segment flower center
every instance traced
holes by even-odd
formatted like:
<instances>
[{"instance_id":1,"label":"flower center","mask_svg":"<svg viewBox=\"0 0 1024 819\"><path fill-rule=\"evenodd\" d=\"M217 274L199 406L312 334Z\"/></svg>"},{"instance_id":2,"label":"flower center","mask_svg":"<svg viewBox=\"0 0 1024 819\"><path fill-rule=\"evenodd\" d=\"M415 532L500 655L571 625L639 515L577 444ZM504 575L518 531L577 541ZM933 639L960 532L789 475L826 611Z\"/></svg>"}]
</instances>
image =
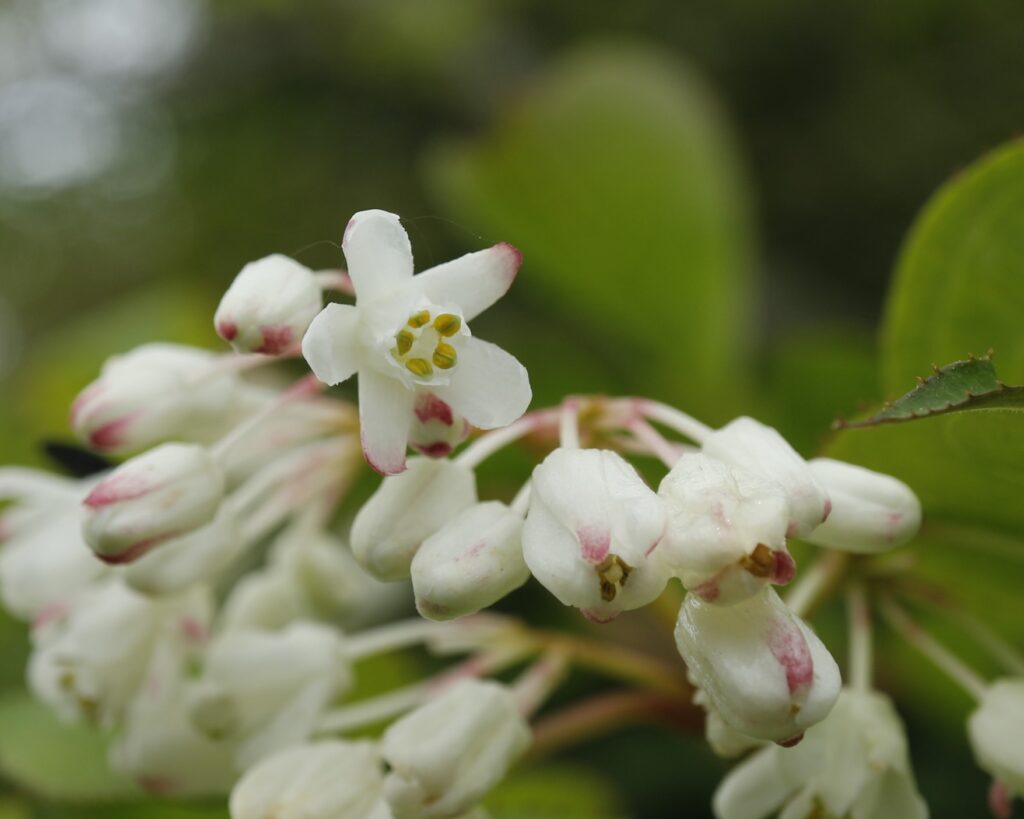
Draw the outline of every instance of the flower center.
<instances>
[{"instance_id":1,"label":"flower center","mask_svg":"<svg viewBox=\"0 0 1024 819\"><path fill-rule=\"evenodd\" d=\"M594 566L599 580L601 597L603 601L610 602L614 600L634 569L617 555L609 554L598 564Z\"/></svg>"},{"instance_id":2,"label":"flower center","mask_svg":"<svg viewBox=\"0 0 1024 819\"><path fill-rule=\"evenodd\" d=\"M402 366L416 377L425 378L432 376L436 370L449 370L456 366L458 358L457 350L452 342L462 327L462 318L454 313L440 313L435 316L428 310L421 310L410 315L405 324L395 335L395 345L390 352Z\"/></svg>"}]
</instances>

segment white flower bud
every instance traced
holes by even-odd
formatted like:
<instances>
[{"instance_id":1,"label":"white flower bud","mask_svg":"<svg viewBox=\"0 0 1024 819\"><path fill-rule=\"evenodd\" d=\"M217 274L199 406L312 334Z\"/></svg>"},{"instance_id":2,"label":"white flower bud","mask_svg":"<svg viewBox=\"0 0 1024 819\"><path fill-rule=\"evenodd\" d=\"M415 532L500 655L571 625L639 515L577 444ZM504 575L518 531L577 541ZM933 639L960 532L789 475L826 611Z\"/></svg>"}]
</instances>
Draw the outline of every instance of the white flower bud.
<instances>
[{"instance_id":1,"label":"white flower bud","mask_svg":"<svg viewBox=\"0 0 1024 819\"><path fill-rule=\"evenodd\" d=\"M695 688L693 699L694 704L701 706L705 712L705 737L714 753L723 758L731 758L739 756L754 748L764 744L763 741L748 736L734 729L726 722L705 693L693 679L692 675L688 675Z\"/></svg>"},{"instance_id":2,"label":"white flower bud","mask_svg":"<svg viewBox=\"0 0 1024 819\"><path fill-rule=\"evenodd\" d=\"M828 493L832 504L830 517L805 538L811 542L826 547L861 553L877 553L902 545L915 536L921 524L921 505L913 490L898 479L851 464L826 458L820 458L809 461L811 471Z\"/></svg>"},{"instance_id":3,"label":"white flower bud","mask_svg":"<svg viewBox=\"0 0 1024 819\"><path fill-rule=\"evenodd\" d=\"M218 636L207 651L201 677L190 688L187 700L190 717L200 731L215 739L230 737L237 742L236 762L241 770L279 749L305 741L312 732L323 709L351 685L351 673L339 632L332 627L299 621L278 632L232 631Z\"/></svg>"},{"instance_id":4,"label":"white flower bud","mask_svg":"<svg viewBox=\"0 0 1024 819\"><path fill-rule=\"evenodd\" d=\"M245 265L223 296L215 315L214 323L218 334L238 351L279 355L299 343L310 324L323 307L322 292L312 271L289 257L274 254Z\"/></svg>"},{"instance_id":5,"label":"white flower bud","mask_svg":"<svg viewBox=\"0 0 1024 819\"><path fill-rule=\"evenodd\" d=\"M997 680L988 687L968 721L968 736L977 764L1006 789L1008 797L1024 795L1024 744L1021 739L1024 734L1024 678L1006 678Z\"/></svg>"},{"instance_id":6,"label":"white flower bud","mask_svg":"<svg viewBox=\"0 0 1024 819\"><path fill-rule=\"evenodd\" d=\"M531 740L529 727L518 712L515 700L508 689L495 682L466 679L454 684L436 699L417 709L392 725L384 734L381 745L382 755L391 768L384 785L385 796L396 819L423 819L454 816L472 808L505 776L510 766L525 752Z\"/></svg>"},{"instance_id":7,"label":"white flower bud","mask_svg":"<svg viewBox=\"0 0 1024 819\"><path fill-rule=\"evenodd\" d=\"M444 526L452 517L477 501L475 478L472 470L453 461L417 458L410 460L406 472L384 479L376 492L363 506L356 517L351 532L351 543L354 556L367 571L381 580L396 580L408 577L413 557L424 541Z\"/></svg>"},{"instance_id":8,"label":"white flower bud","mask_svg":"<svg viewBox=\"0 0 1024 819\"><path fill-rule=\"evenodd\" d=\"M448 404L429 391L423 391L417 394L413 418L409 431L408 442L411 447L427 457L438 458L448 456L470 433L470 424L461 416L456 414Z\"/></svg>"},{"instance_id":9,"label":"white flower bud","mask_svg":"<svg viewBox=\"0 0 1024 819\"><path fill-rule=\"evenodd\" d=\"M162 542L184 535L210 522L217 513L224 491L224 479L221 469L207 450L197 445L172 443L162 445L122 464L97 485L84 501L86 512L83 528L85 539L101 560L114 564L131 562Z\"/></svg>"},{"instance_id":10,"label":"white flower bud","mask_svg":"<svg viewBox=\"0 0 1024 819\"><path fill-rule=\"evenodd\" d=\"M831 507L827 493L816 479L805 461L776 430L748 417L739 417L710 435L703 443L703 453L728 464L741 467L781 484L787 495L790 507L789 535L806 535L827 518Z\"/></svg>"},{"instance_id":11,"label":"white flower bud","mask_svg":"<svg viewBox=\"0 0 1024 819\"><path fill-rule=\"evenodd\" d=\"M564 604L579 607L588 618L604 623L622 611L642 607L658 597L668 581L668 570L650 555L661 539L666 525L662 500L644 483L634 468L617 454L606 450L555 449L534 471L530 507L523 533L523 556L533 575Z\"/></svg>"},{"instance_id":12,"label":"white flower bud","mask_svg":"<svg viewBox=\"0 0 1024 819\"><path fill-rule=\"evenodd\" d=\"M756 596L730 606L715 606L689 594L681 608L675 633L677 645L691 675L726 722L737 731L750 737L784 743L798 739L808 727L826 717L839 693L841 681L837 664L815 634L786 606L771 587L766 587Z\"/></svg>"},{"instance_id":13,"label":"white flower bud","mask_svg":"<svg viewBox=\"0 0 1024 819\"><path fill-rule=\"evenodd\" d=\"M231 374L209 375L216 357L207 351L180 345L156 343L141 346L127 353L113 357L104 364L99 378L81 392L72 405L70 422L80 439L98 451L117 454L139 451L168 440L208 441L217 434L237 389L237 379Z\"/></svg>"},{"instance_id":14,"label":"white flower bud","mask_svg":"<svg viewBox=\"0 0 1024 819\"><path fill-rule=\"evenodd\" d=\"M445 620L476 612L493 604L527 581L530 573L522 557L522 539L523 517L502 503L492 501L476 504L463 511L422 544L411 563L411 573L418 611L425 617L436 620Z\"/></svg>"},{"instance_id":15,"label":"white flower bud","mask_svg":"<svg viewBox=\"0 0 1024 819\"><path fill-rule=\"evenodd\" d=\"M687 587L707 602L730 604L754 595L768 583L787 584L794 574L794 563L785 546L785 535L789 518L789 508L785 493L779 484L741 467L730 466L700 453L684 455L661 482L658 495L665 501L668 522L665 536L655 554Z\"/></svg>"},{"instance_id":16,"label":"white flower bud","mask_svg":"<svg viewBox=\"0 0 1024 819\"><path fill-rule=\"evenodd\" d=\"M382 782L381 762L374 744L368 741L353 742L332 740L291 748L272 755L248 770L233 789L230 800L230 819L284 819L289 816L304 819L391 819L390 811L380 797Z\"/></svg>"}]
</instances>

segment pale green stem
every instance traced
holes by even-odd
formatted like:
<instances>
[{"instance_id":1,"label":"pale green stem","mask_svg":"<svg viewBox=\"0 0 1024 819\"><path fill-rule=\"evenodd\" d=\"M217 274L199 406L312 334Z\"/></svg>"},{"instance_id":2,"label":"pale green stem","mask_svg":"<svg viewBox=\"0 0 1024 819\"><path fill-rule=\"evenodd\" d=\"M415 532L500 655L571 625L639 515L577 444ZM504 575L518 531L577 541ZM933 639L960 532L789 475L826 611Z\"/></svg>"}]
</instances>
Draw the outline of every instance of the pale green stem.
<instances>
[{"instance_id":1,"label":"pale green stem","mask_svg":"<svg viewBox=\"0 0 1024 819\"><path fill-rule=\"evenodd\" d=\"M580 445L579 424L579 401L575 398L566 398L562 403L559 413L559 439L561 447L567 449L578 449Z\"/></svg>"},{"instance_id":2,"label":"pale green stem","mask_svg":"<svg viewBox=\"0 0 1024 819\"><path fill-rule=\"evenodd\" d=\"M628 427L638 441L645 447L647 451L660 459L667 468L672 469L683 453L676 445L669 441L649 423L640 417L628 422Z\"/></svg>"},{"instance_id":3,"label":"pale green stem","mask_svg":"<svg viewBox=\"0 0 1024 819\"><path fill-rule=\"evenodd\" d=\"M569 655L565 650L555 649L547 652L515 681L512 691L520 714L529 718L541 708L565 677L569 667Z\"/></svg>"},{"instance_id":4,"label":"pale green stem","mask_svg":"<svg viewBox=\"0 0 1024 819\"><path fill-rule=\"evenodd\" d=\"M529 413L507 427L484 434L468 446L455 458L454 462L470 468L474 468L498 451L531 433L551 423L556 417L557 410L548 409Z\"/></svg>"},{"instance_id":5,"label":"pale green stem","mask_svg":"<svg viewBox=\"0 0 1024 819\"><path fill-rule=\"evenodd\" d=\"M786 604L795 615L805 618L836 581L846 565L848 557L845 553L833 551L817 561L808 569L802 572L785 597Z\"/></svg>"},{"instance_id":6,"label":"pale green stem","mask_svg":"<svg viewBox=\"0 0 1024 819\"><path fill-rule=\"evenodd\" d=\"M864 586L859 582L853 582L847 590L847 604L849 627L849 662L850 684L853 689L863 692L869 691L872 686L873 642L871 615Z\"/></svg>"},{"instance_id":7,"label":"pale green stem","mask_svg":"<svg viewBox=\"0 0 1024 819\"><path fill-rule=\"evenodd\" d=\"M317 284L321 289L330 289L335 290L346 295L355 296L355 290L351 278L347 272L340 270L324 270L315 272L314 277Z\"/></svg>"},{"instance_id":8,"label":"pale green stem","mask_svg":"<svg viewBox=\"0 0 1024 819\"><path fill-rule=\"evenodd\" d=\"M532 481L527 481L520 489L510 504L510 508L521 515L525 516L528 512L532 490Z\"/></svg>"},{"instance_id":9,"label":"pale green stem","mask_svg":"<svg viewBox=\"0 0 1024 819\"><path fill-rule=\"evenodd\" d=\"M438 632L449 625L418 618L414 618L374 628L348 636L345 643L345 653L352 662L371 656L405 648L423 643L436 636Z\"/></svg>"},{"instance_id":10,"label":"pale green stem","mask_svg":"<svg viewBox=\"0 0 1024 819\"><path fill-rule=\"evenodd\" d=\"M702 443L714 430L691 416L675 408L660 402L643 399L636 399L635 408L645 417L668 427L698 443Z\"/></svg>"}]
</instances>

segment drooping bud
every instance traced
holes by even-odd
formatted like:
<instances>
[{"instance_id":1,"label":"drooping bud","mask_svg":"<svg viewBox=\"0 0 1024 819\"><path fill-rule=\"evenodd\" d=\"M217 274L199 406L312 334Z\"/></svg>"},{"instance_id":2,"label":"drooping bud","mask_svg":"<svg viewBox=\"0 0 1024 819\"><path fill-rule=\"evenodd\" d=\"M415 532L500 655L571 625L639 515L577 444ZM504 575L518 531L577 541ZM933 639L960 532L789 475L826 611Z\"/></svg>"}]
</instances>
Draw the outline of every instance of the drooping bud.
<instances>
[{"instance_id":1,"label":"drooping bud","mask_svg":"<svg viewBox=\"0 0 1024 819\"><path fill-rule=\"evenodd\" d=\"M217 463L206 449L197 445L172 443L159 446L122 464L96 486L84 501L86 512L83 531L87 542L101 560L113 564L127 563L137 559L159 544L184 535L212 521L219 508L224 490L224 477Z\"/></svg>"},{"instance_id":2,"label":"drooping bud","mask_svg":"<svg viewBox=\"0 0 1024 819\"><path fill-rule=\"evenodd\" d=\"M839 693L841 683L838 666L818 637L786 606L771 587L764 588L758 595L730 606L711 605L689 594L681 607L675 633L677 646L692 676L727 723L742 734L777 743L797 740L807 728L827 716Z\"/></svg>"},{"instance_id":3,"label":"drooping bud","mask_svg":"<svg viewBox=\"0 0 1024 819\"><path fill-rule=\"evenodd\" d=\"M811 542L826 547L861 553L877 553L902 545L915 536L921 524L921 505L915 493L904 483L895 478L851 464L826 458L820 458L809 461L811 471L828 493L832 504L830 517L805 538Z\"/></svg>"},{"instance_id":4,"label":"drooping bud","mask_svg":"<svg viewBox=\"0 0 1024 819\"><path fill-rule=\"evenodd\" d=\"M470 425L466 419L454 413L450 406L430 391L421 391L417 395L414 407L414 417L410 426L408 443L411 447L427 457L438 458L448 456L470 433Z\"/></svg>"},{"instance_id":5,"label":"drooping bud","mask_svg":"<svg viewBox=\"0 0 1024 819\"><path fill-rule=\"evenodd\" d=\"M710 435L703 443L704 453L720 461L743 468L779 483L786 492L790 507L789 535L807 535L828 517L831 507L827 493L817 480L806 462L776 430L748 417L739 417Z\"/></svg>"},{"instance_id":6,"label":"drooping bud","mask_svg":"<svg viewBox=\"0 0 1024 819\"><path fill-rule=\"evenodd\" d=\"M732 727L726 722L705 693L689 675L691 684L696 688L693 698L694 704L701 706L705 713L705 737L714 753L723 758L733 758L761 745L763 741L743 734Z\"/></svg>"},{"instance_id":7,"label":"drooping bud","mask_svg":"<svg viewBox=\"0 0 1024 819\"><path fill-rule=\"evenodd\" d=\"M1007 802L1016 796L1024 796L1024 744L1020 741L1024 731L1024 678L1005 678L997 680L988 686L976 709L969 717L967 726L970 743L978 766L992 776L995 783L1004 790Z\"/></svg>"},{"instance_id":8,"label":"drooping bud","mask_svg":"<svg viewBox=\"0 0 1024 819\"><path fill-rule=\"evenodd\" d=\"M106 453L119 454L139 451L165 441L180 440L207 442L218 435L237 388L237 379L231 374L212 375L211 370L216 357L207 351L181 345L155 343L141 346L127 353L113 357L104 364L99 378L81 392L72 405L70 422L79 438L90 447Z\"/></svg>"},{"instance_id":9,"label":"drooping bud","mask_svg":"<svg viewBox=\"0 0 1024 819\"><path fill-rule=\"evenodd\" d=\"M312 271L289 257L274 254L245 265L225 293L216 312L214 322L217 333L237 351L279 355L298 344L312 321L323 307L322 292Z\"/></svg>"},{"instance_id":10,"label":"drooping bud","mask_svg":"<svg viewBox=\"0 0 1024 819\"><path fill-rule=\"evenodd\" d=\"M385 797L396 819L426 819L455 816L473 807L505 776L510 766L525 752L531 740L529 727L520 715L511 692L499 683L466 679L454 684L436 699L417 709L392 725L383 735L381 753L391 769L384 782Z\"/></svg>"},{"instance_id":11,"label":"drooping bud","mask_svg":"<svg viewBox=\"0 0 1024 819\"><path fill-rule=\"evenodd\" d=\"M579 607L588 618L604 623L623 611L647 605L660 594L668 581L668 569L650 556L662 538L665 526L665 513L661 499L645 484L633 467L617 454L606 450L556 449L534 470L529 513L523 531L523 557L534 576L564 604Z\"/></svg>"},{"instance_id":12,"label":"drooping bud","mask_svg":"<svg viewBox=\"0 0 1024 819\"><path fill-rule=\"evenodd\" d=\"M445 620L476 612L493 604L527 581L530 574L522 555L522 516L499 502L491 501L473 505L454 518L439 531L423 542L412 561L411 573L418 612L425 617L436 620Z\"/></svg>"},{"instance_id":13,"label":"drooping bud","mask_svg":"<svg viewBox=\"0 0 1024 819\"><path fill-rule=\"evenodd\" d=\"M283 750L265 759L247 771L234 788L230 800L230 819L276 819L292 816L313 819L391 819L390 812L381 798L382 782L382 765L376 748L373 742L330 740Z\"/></svg>"},{"instance_id":14,"label":"drooping bud","mask_svg":"<svg viewBox=\"0 0 1024 819\"><path fill-rule=\"evenodd\" d=\"M453 461L416 458L409 461L406 472L385 478L377 491L363 506L356 517L351 532L351 543L354 556L367 571L382 581L408 578L413 557L424 541L439 530L453 517L477 501L475 478L472 470Z\"/></svg>"},{"instance_id":15,"label":"drooping bud","mask_svg":"<svg viewBox=\"0 0 1024 819\"><path fill-rule=\"evenodd\" d=\"M779 484L741 467L730 466L700 453L683 456L661 483L658 494L665 502L668 522L664 539L655 554L683 583L685 587L709 603L730 604L755 594L768 583L785 583L792 579L794 565L784 542L789 519L789 508L785 492Z\"/></svg>"}]
</instances>

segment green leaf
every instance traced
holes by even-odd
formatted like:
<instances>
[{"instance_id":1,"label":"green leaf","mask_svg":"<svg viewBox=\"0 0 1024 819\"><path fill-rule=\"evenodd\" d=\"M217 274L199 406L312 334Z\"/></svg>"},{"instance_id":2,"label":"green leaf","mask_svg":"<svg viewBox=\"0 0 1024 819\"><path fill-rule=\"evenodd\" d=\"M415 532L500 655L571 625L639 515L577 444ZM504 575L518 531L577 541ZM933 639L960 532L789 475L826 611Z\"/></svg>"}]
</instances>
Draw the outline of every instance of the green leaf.
<instances>
[{"instance_id":1,"label":"green leaf","mask_svg":"<svg viewBox=\"0 0 1024 819\"><path fill-rule=\"evenodd\" d=\"M20 692L0 698L0 774L32 792L53 800L70 801L105 801L138 795L139 791L131 782L111 771L107 765L107 738L98 731L85 726L64 724L45 706L34 701L27 693Z\"/></svg>"},{"instance_id":2,"label":"green leaf","mask_svg":"<svg viewBox=\"0 0 1024 819\"><path fill-rule=\"evenodd\" d=\"M490 795L484 804L492 819L614 819L625 815L620 798L608 781L582 768L545 763L542 767L531 767L514 774L500 784Z\"/></svg>"},{"instance_id":3,"label":"green leaf","mask_svg":"<svg viewBox=\"0 0 1024 819\"><path fill-rule=\"evenodd\" d=\"M887 402L883 409L863 420L855 421L837 420L834 428L860 428L921 419L958 412L1002 410L1011 411L1024 411L1024 387L1009 387L999 381L990 357L977 358L973 356L966 360L958 361L935 370L933 375L919 381L918 386L895 401Z\"/></svg>"},{"instance_id":4,"label":"green leaf","mask_svg":"<svg viewBox=\"0 0 1024 819\"><path fill-rule=\"evenodd\" d=\"M577 50L554 65L504 109L490 134L478 141L441 145L428 158L428 178L441 202L460 224L489 240L510 239L524 252L524 263L512 299L529 299L531 313L562 333L548 350L565 348L584 355L621 390L651 389L661 397L684 399L692 411L722 412L722 400L741 384L751 323L747 298L752 291L751 234L746 191L733 140L716 102L691 70L670 55L642 47L597 44ZM546 355L524 361L532 371L546 366ZM562 393L579 389L571 376L562 375Z\"/></svg>"}]
</instances>

